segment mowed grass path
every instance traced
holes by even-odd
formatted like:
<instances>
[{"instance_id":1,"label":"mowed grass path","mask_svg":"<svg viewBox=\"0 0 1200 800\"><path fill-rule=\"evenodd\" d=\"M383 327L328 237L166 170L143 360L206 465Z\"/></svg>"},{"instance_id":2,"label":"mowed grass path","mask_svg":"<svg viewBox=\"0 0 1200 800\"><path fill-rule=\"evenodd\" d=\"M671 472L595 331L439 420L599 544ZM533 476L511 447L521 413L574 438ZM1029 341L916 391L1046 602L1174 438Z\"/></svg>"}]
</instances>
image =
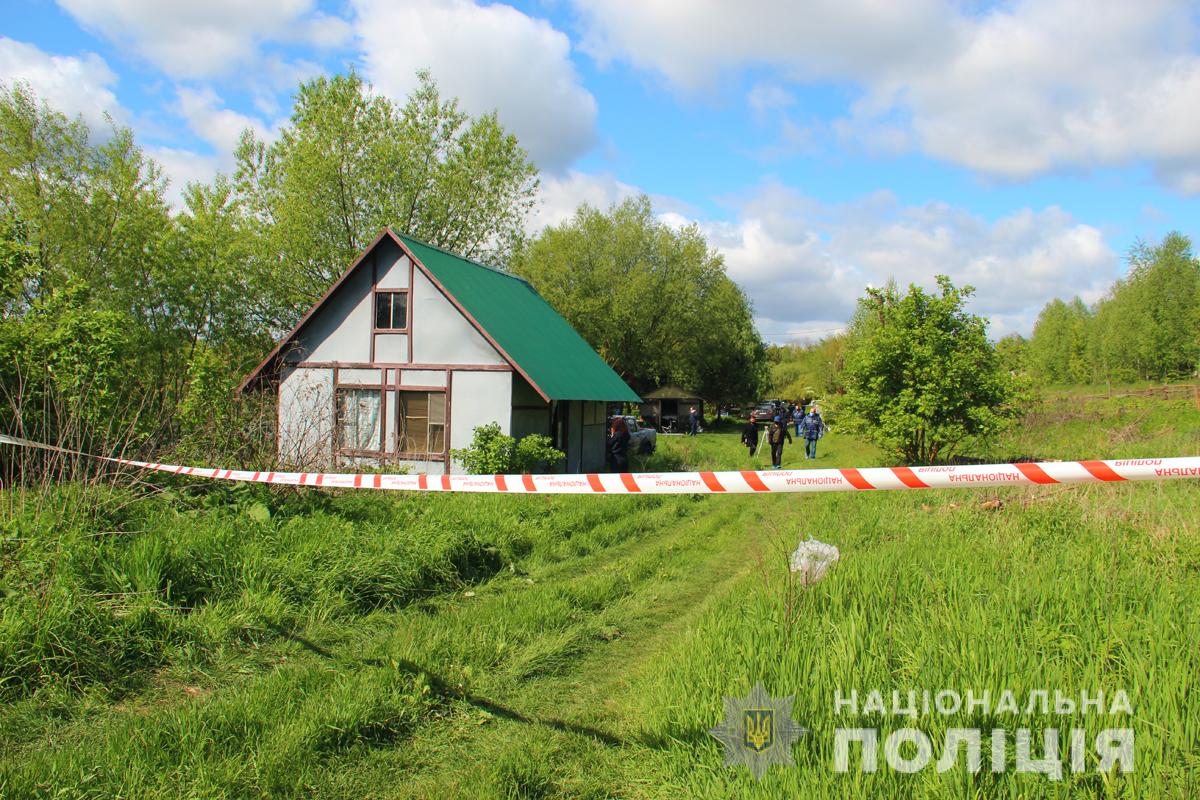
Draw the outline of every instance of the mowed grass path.
<instances>
[{"instance_id":1,"label":"mowed grass path","mask_svg":"<svg viewBox=\"0 0 1200 800\"><path fill-rule=\"evenodd\" d=\"M312 618L252 647L233 647L211 662L165 667L147 687L112 702L62 704L60 711L22 707L2 718L7 736L0 758L0 795L88 796L565 797L1194 797L1200 790L1200 655L1200 485L1178 484L767 497L577 498L576 503L603 504L490 579L351 620ZM1134 774L1067 773L1057 782L1039 774L1017 774L1010 733L1007 773L991 774L986 743L982 773L927 768L915 774L858 772L857 749L847 775L833 771L833 730L839 727L908 728L928 733L937 759L949 727L1032 728L1037 756L1044 728L1133 727L1137 736ZM1053 458L1150 456L1200 453L1200 413L1187 402L1065 400L1038 409L1036 419L985 455ZM947 690L1027 695L1032 690L1129 692L1133 716L1019 714L908 717L835 714L833 693ZM759 681L774 695L795 695L795 716L812 731L793 748L796 768L773 767L762 782L722 765L721 747L706 731L721 720L724 695L744 696ZM734 432L664 440L654 467L736 468L747 464ZM820 585L797 588L786 569L787 552L808 535L839 545L844 560ZM835 432L815 463L789 447L784 466L860 466L880 459L872 450ZM547 502L548 531L559 509Z\"/></svg>"}]
</instances>

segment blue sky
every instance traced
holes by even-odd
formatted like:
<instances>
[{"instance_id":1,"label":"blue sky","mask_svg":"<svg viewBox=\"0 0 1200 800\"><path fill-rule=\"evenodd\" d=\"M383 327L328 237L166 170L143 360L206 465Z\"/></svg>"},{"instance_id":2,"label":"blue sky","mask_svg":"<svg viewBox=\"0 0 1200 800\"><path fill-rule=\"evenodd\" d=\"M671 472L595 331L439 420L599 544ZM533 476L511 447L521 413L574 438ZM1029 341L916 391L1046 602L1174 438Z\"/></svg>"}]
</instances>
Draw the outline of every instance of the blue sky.
<instances>
[{"instance_id":1,"label":"blue sky","mask_svg":"<svg viewBox=\"0 0 1200 800\"><path fill-rule=\"evenodd\" d=\"M380 92L402 100L419 68L430 68L441 87L474 113L495 109L542 169L542 199L530 229L562 221L583 201L602 206L645 191L665 222L699 225L754 303L760 329L777 343L797 331L826 331L845 323L864 287L888 281L930 283L937 272L978 287L973 309L991 318L993 335L1029 331L1040 307L1055 295L1095 301L1124 269L1124 254L1138 238L1154 242L1172 228L1193 235L1200 184L1200 67L1196 4L1171 0L978 2L866 0L536 0L511 5L463 0L276 0L251 4L236 0L32 0L0 4L0 81L24 80L53 105L101 126L105 111L131 128L177 187L228 168L235 137L247 125L269 138L285 123L296 84L312 75L356 69Z\"/></svg>"}]
</instances>

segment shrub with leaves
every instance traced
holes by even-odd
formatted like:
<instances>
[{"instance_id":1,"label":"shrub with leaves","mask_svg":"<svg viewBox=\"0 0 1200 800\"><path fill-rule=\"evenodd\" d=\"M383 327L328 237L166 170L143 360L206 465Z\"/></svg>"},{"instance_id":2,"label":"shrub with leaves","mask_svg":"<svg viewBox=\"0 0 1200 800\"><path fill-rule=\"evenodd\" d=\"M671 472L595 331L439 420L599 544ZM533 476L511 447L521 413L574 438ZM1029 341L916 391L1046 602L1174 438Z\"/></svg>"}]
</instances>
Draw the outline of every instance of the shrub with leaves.
<instances>
[{"instance_id":1,"label":"shrub with leaves","mask_svg":"<svg viewBox=\"0 0 1200 800\"><path fill-rule=\"evenodd\" d=\"M532 434L524 437L517 443L515 450L514 471L522 473L543 471L554 468L565 459L565 454L553 446L552 440L548 435Z\"/></svg>"},{"instance_id":2,"label":"shrub with leaves","mask_svg":"<svg viewBox=\"0 0 1200 800\"><path fill-rule=\"evenodd\" d=\"M473 428L473 439L469 448L452 450L452 457L461 463L466 471L472 474L509 474L542 471L552 468L565 459L565 454L553 446L550 437L543 435L527 435L518 442L512 437L502 433L499 424L495 422Z\"/></svg>"},{"instance_id":3,"label":"shrub with leaves","mask_svg":"<svg viewBox=\"0 0 1200 800\"><path fill-rule=\"evenodd\" d=\"M1015 417L1028 392L1004 369L987 335L987 321L963 308L973 291L972 287L955 288L946 276L937 276L940 294L929 293L914 284L903 296L893 284L883 289L869 289L867 298L860 299L848 346L844 375L846 395L835 404L850 426L908 463L928 463L947 458L967 440L989 438Z\"/></svg>"}]
</instances>

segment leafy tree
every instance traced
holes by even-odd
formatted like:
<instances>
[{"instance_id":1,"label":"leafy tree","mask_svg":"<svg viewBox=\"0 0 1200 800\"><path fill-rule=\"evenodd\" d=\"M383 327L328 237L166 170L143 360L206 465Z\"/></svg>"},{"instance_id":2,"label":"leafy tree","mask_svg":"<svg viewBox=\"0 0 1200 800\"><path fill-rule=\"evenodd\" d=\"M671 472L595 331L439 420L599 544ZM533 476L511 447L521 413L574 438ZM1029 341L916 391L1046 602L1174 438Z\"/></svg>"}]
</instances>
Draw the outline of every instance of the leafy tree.
<instances>
[{"instance_id":1,"label":"leafy tree","mask_svg":"<svg viewBox=\"0 0 1200 800\"><path fill-rule=\"evenodd\" d=\"M39 103L26 86L0 89L0 237L3 241L5 330L0 342L8 414L31 414L30 419L5 422L44 425L52 437L59 420L96 425L102 420L121 428L129 420L111 418L118 405L140 416L140 428L148 431L164 421L168 404L163 388L178 350L175 306L163 291L162 277L175 265L170 250L171 219L163 195L165 184L156 165L144 157L127 128L114 128L96 143L86 125Z\"/></svg>"},{"instance_id":2,"label":"leafy tree","mask_svg":"<svg viewBox=\"0 0 1200 800\"><path fill-rule=\"evenodd\" d=\"M996 352L1001 366L1011 374L1016 375L1024 374L1028 371L1030 342L1019 334L1013 333L1000 339L996 344Z\"/></svg>"},{"instance_id":3,"label":"leafy tree","mask_svg":"<svg viewBox=\"0 0 1200 800\"><path fill-rule=\"evenodd\" d=\"M1131 284L1137 288L1145 318L1142 353L1148 376L1165 379L1185 377L1195 374L1200 356L1200 261L1193 255L1190 239L1173 231L1156 247L1140 243L1131 254Z\"/></svg>"},{"instance_id":4,"label":"leafy tree","mask_svg":"<svg viewBox=\"0 0 1200 800\"><path fill-rule=\"evenodd\" d=\"M907 463L927 463L948 458L967 440L991 436L1016 414L1021 397L1018 384L1002 369L994 347L987 337L985 319L966 312L963 305L973 292L972 287L955 288L946 276L937 276L940 294L929 293L914 284L904 296L892 284L882 289L869 289L867 297L860 300L848 341L844 377L847 392L835 406L848 425Z\"/></svg>"},{"instance_id":5,"label":"leafy tree","mask_svg":"<svg viewBox=\"0 0 1200 800\"><path fill-rule=\"evenodd\" d=\"M1076 297L1069 303L1056 299L1047 304L1039 315L1029 345L1028 355L1032 371L1041 380L1052 383L1085 383L1092 374L1092 362L1089 356L1089 339L1092 314L1083 301Z\"/></svg>"},{"instance_id":6,"label":"leafy tree","mask_svg":"<svg viewBox=\"0 0 1200 800\"><path fill-rule=\"evenodd\" d=\"M536 190L536 172L515 139L501 129L494 114L472 120L440 96L428 75L402 108L370 92L355 75L317 79L301 86L291 124L270 147L246 133L237 154L238 174L184 188L184 209L173 214L165 201L166 180L127 130L114 125L99 135L40 102L26 86L0 87L0 387L8 401L20 394L25 401L0 406L0 425L12 429L36 406L38 424L53 432L59 411L95 424L103 408L114 427L169 443L182 433L195 439L195 423L275 336L294 322L298 311L318 296L382 225L391 225L468 255L505 254L514 247ZM106 383L110 375L121 376L118 388Z\"/></svg>"},{"instance_id":7,"label":"leafy tree","mask_svg":"<svg viewBox=\"0 0 1200 800\"><path fill-rule=\"evenodd\" d=\"M94 434L119 429L122 416L138 398L130 394L129 365L123 355L130 347L131 320L119 311L97 309L88 302L88 288L79 283L70 288L57 290L37 299L17 327L7 321L2 339L5 359L6 411L20 415L14 427L36 436L59 442L65 435L86 443Z\"/></svg>"},{"instance_id":8,"label":"leafy tree","mask_svg":"<svg viewBox=\"0 0 1200 800\"><path fill-rule=\"evenodd\" d=\"M1100 372L1106 377L1122 380L1179 378L1194 374L1200 361L1200 339L1196 332L1200 325L1200 263L1192 253L1190 240L1178 233L1170 233L1157 247L1139 243L1129 252L1130 271L1124 279L1117 282L1098 308L1094 341L1092 349Z\"/></svg>"},{"instance_id":9,"label":"leafy tree","mask_svg":"<svg viewBox=\"0 0 1200 800\"><path fill-rule=\"evenodd\" d=\"M845 390L841 375L844 365L845 349L848 338L846 334L837 334L808 345L783 345L770 348L772 395L792 401L826 397L843 394Z\"/></svg>"},{"instance_id":10,"label":"leafy tree","mask_svg":"<svg viewBox=\"0 0 1200 800\"><path fill-rule=\"evenodd\" d=\"M723 260L707 243L695 225L675 231L655 218L648 198L643 196L613 206L606 212L582 205L570 221L548 228L515 254L512 271L526 278L635 389L644 392L664 383L678 383L718 403L754 397L767 378L764 346L753 326L749 301L725 273Z\"/></svg>"},{"instance_id":11,"label":"leafy tree","mask_svg":"<svg viewBox=\"0 0 1200 800\"><path fill-rule=\"evenodd\" d=\"M24 227L19 220L7 217L0 217L0 320L20 312L28 282L35 278L32 254L25 238Z\"/></svg>"},{"instance_id":12,"label":"leafy tree","mask_svg":"<svg viewBox=\"0 0 1200 800\"><path fill-rule=\"evenodd\" d=\"M688 387L700 396L719 404L738 402L755 397L769 381L764 345L753 323L751 305L741 288L722 274L701 299L701 322L688 342L683 361L672 381Z\"/></svg>"},{"instance_id":13,"label":"leafy tree","mask_svg":"<svg viewBox=\"0 0 1200 800\"><path fill-rule=\"evenodd\" d=\"M538 185L536 170L514 136L503 131L494 113L473 119L459 109L456 100L443 100L430 74L423 72L418 87L402 107L371 91L356 74L314 78L300 86L290 124L269 147L247 130L237 151L236 185L239 198L263 243L258 258L277 273L278 284L288 290L279 310L281 328L301 307L314 301L385 225L464 255L503 264L521 237L525 217L533 202Z\"/></svg>"}]
</instances>

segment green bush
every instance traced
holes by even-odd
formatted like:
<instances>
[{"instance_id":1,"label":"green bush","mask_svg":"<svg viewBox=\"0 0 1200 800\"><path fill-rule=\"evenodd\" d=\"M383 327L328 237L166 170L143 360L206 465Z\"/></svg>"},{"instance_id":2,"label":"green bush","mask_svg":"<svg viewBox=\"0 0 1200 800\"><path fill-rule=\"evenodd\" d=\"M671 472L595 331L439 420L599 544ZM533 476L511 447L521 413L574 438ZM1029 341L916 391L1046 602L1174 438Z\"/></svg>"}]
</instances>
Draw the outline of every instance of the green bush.
<instances>
[{"instance_id":1,"label":"green bush","mask_svg":"<svg viewBox=\"0 0 1200 800\"><path fill-rule=\"evenodd\" d=\"M994 346L987 338L987 320L964 310L973 288L955 288L946 276L936 276L940 293L930 293L913 284L904 295L893 284L881 289L868 289L868 296L860 300L847 350L843 375L846 392L833 406L844 418L850 431L859 433L906 463L926 464L947 459L962 445L992 438L1017 416L1028 396L1025 385L1002 368Z\"/></svg>"},{"instance_id":2,"label":"green bush","mask_svg":"<svg viewBox=\"0 0 1200 800\"><path fill-rule=\"evenodd\" d=\"M501 433L498 423L474 427L472 444L468 448L452 450L453 457L460 462L469 474L506 474L525 473L549 470L565 459L565 454L552 446L551 439L547 436L534 434L525 436L518 442L512 437Z\"/></svg>"}]
</instances>

